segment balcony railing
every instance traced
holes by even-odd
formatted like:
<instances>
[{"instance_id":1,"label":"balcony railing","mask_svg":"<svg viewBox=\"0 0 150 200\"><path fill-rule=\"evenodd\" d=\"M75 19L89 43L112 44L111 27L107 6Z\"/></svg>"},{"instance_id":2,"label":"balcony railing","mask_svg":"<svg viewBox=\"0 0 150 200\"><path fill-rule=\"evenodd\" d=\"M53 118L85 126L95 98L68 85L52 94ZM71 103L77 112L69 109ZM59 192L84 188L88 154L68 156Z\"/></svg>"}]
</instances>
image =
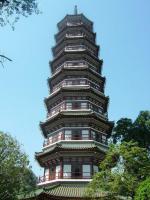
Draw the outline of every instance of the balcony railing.
<instances>
[{"instance_id":1,"label":"balcony railing","mask_svg":"<svg viewBox=\"0 0 150 200\"><path fill-rule=\"evenodd\" d=\"M60 179L90 179L92 178L92 174L89 172L62 172L64 173L57 172L59 173L54 173L47 175L39 177L38 183L42 183L48 181Z\"/></svg>"},{"instance_id":2,"label":"balcony railing","mask_svg":"<svg viewBox=\"0 0 150 200\"><path fill-rule=\"evenodd\" d=\"M57 43L58 43L63 40L64 37L69 38L83 37L87 38L93 42L95 42L95 40L93 34L85 29L82 29L82 28L79 30L74 30L74 27L73 29L71 28L68 29L58 33L56 36L56 39Z\"/></svg>"},{"instance_id":3,"label":"balcony railing","mask_svg":"<svg viewBox=\"0 0 150 200\"><path fill-rule=\"evenodd\" d=\"M84 37L84 34L82 33L70 33L65 35L67 36L65 37L70 38L79 38L77 37L81 38L79 37Z\"/></svg>"},{"instance_id":4,"label":"balcony railing","mask_svg":"<svg viewBox=\"0 0 150 200\"><path fill-rule=\"evenodd\" d=\"M83 51L87 49L85 45L77 45L75 46L67 46L65 47L65 51Z\"/></svg>"},{"instance_id":5,"label":"balcony railing","mask_svg":"<svg viewBox=\"0 0 150 200\"><path fill-rule=\"evenodd\" d=\"M47 140L44 141L43 146L44 147L45 147L56 142L66 140L94 140L94 137L92 136L87 135L85 136L80 135L82 136L68 136L63 133L64 134L58 134L52 137Z\"/></svg>"},{"instance_id":6,"label":"balcony railing","mask_svg":"<svg viewBox=\"0 0 150 200\"><path fill-rule=\"evenodd\" d=\"M84 24L81 22L67 22L67 26L76 26Z\"/></svg>"},{"instance_id":7,"label":"balcony railing","mask_svg":"<svg viewBox=\"0 0 150 200\"><path fill-rule=\"evenodd\" d=\"M83 60L79 61L67 61L55 69L54 74L58 72L63 68L69 68L67 69L72 68L80 68L78 67L83 68L89 68L97 72L97 68L94 66L85 61L81 61Z\"/></svg>"},{"instance_id":8,"label":"balcony railing","mask_svg":"<svg viewBox=\"0 0 150 200\"><path fill-rule=\"evenodd\" d=\"M91 111L96 112L96 113L101 115L105 118L106 118L108 117L103 114L103 108L87 100L77 100L67 101L68 100L64 101L59 104L51 109L48 114L48 118L52 117L60 112L65 111Z\"/></svg>"},{"instance_id":9,"label":"balcony railing","mask_svg":"<svg viewBox=\"0 0 150 200\"><path fill-rule=\"evenodd\" d=\"M93 82L86 78L72 78L68 79L65 79L61 82L55 86L53 87L52 92L52 93L57 91L58 90L63 87L70 87L75 86L79 87L82 86L87 87L91 87L99 91L101 90L101 87L97 84Z\"/></svg>"},{"instance_id":10,"label":"balcony railing","mask_svg":"<svg viewBox=\"0 0 150 200\"><path fill-rule=\"evenodd\" d=\"M87 50L92 54L95 56L97 56L97 52L95 51L91 48L90 48L86 45L71 45L73 46L69 45L71 46L67 46L58 51L55 52L56 57L60 55L61 53L65 51L66 52L72 52L76 51L76 52L80 51L84 51Z\"/></svg>"},{"instance_id":11,"label":"balcony railing","mask_svg":"<svg viewBox=\"0 0 150 200\"><path fill-rule=\"evenodd\" d=\"M91 30L92 29L91 24L87 22L87 19L85 22L85 19L82 23L82 21L73 21L75 22L70 21L69 23L69 21L65 24L68 26L79 26L83 24Z\"/></svg>"},{"instance_id":12,"label":"balcony railing","mask_svg":"<svg viewBox=\"0 0 150 200\"><path fill-rule=\"evenodd\" d=\"M105 144L107 144L107 138L105 134L94 130L94 129L89 128L85 129L81 128L80 129L74 128L70 129L64 128L53 133L53 135L48 138L48 139L44 141L43 146L44 147L46 147L56 142L60 141L64 141L79 140L92 140Z\"/></svg>"}]
</instances>

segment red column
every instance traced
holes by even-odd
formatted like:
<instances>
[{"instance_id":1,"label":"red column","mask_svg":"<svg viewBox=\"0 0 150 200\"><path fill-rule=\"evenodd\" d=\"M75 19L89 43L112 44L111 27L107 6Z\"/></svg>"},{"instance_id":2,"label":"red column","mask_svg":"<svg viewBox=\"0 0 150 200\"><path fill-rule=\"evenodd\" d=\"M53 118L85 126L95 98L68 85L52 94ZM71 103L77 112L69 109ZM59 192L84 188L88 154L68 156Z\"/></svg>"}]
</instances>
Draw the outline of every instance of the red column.
<instances>
[{"instance_id":1,"label":"red column","mask_svg":"<svg viewBox=\"0 0 150 200\"><path fill-rule=\"evenodd\" d=\"M60 177L62 180L63 176L63 158L60 158Z\"/></svg>"}]
</instances>

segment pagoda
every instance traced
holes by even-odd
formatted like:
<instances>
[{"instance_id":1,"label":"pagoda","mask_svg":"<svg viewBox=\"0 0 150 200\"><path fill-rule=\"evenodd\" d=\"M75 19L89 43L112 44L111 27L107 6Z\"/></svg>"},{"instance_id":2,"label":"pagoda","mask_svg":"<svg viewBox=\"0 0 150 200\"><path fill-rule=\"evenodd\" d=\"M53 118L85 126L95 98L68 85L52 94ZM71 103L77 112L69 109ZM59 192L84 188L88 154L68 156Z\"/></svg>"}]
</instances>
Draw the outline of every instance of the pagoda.
<instances>
[{"instance_id":1,"label":"pagoda","mask_svg":"<svg viewBox=\"0 0 150 200\"><path fill-rule=\"evenodd\" d=\"M67 15L57 24L58 28L58 32L55 36L56 44L52 49L54 59L50 62L50 66L52 75L48 80L48 85L50 89L50 95L44 100L47 110L47 117L45 121L40 123L40 127L45 138L42 151L35 154L36 159L42 168L44 169L43 176L39 178L38 183L39 189L34 193L30 195L31 199L44 199L83 199L85 189L88 183L92 180L92 176L98 172L99 163L103 160L108 149L107 140L112 131L113 123L108 120L107 110L109 99L104 93L105 79L101 74L103 61L99 57L99 47L96 43L96 33L93 32L93 23L82 14L78 14L76 6L75 11L73 15Z\"/></svg>"}]
</instances>

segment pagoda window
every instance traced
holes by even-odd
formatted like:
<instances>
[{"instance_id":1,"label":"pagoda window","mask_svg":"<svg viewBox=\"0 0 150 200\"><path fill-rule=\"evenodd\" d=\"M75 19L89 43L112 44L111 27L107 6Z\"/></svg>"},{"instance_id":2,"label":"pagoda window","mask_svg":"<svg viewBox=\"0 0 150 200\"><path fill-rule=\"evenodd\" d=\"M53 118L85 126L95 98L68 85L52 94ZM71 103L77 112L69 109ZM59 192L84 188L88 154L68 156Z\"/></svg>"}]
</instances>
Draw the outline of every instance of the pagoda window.
<instances>
[{"instance_id":1,"label":"pagoda window","mask_svg":"<svg viewBox=\"0 0 150 200\"><path fill-rule=\"evenodd\" d=\"M102 135L102 143L106 143L106 138L107 140L106 136L107 135Z\"/></svg>"},{"instance_id":2,"label":"pagoda window","mask_svg":"<svg viewBox=\"0 0 150 200\"><path fill-rule=\"evenodd\" d=\"M66 80L64 83L64 85L72 85L72 81L70 80Z\"/></svg>"},{"instance_id":3,"label":"pagoda window","mask_svg":"<svg viewBox=\"0 0 150 200\"><path fill-rule=\"evenodd\" d=\"M80 109L80 102L73 102L72 104L72 108L75 109Z\"/></svg>"},{"instance_id":4,"label":"pagoda window","mask_svg":"<svg viewBox=\"0 0 150 200\"><path fill-rule=\"evenodd\" d=\"M102 142L101 135L102 134L97 133L96 135L96 139L98 142Z\"/></svg>"},{"instance_id":5,"label":"pagoda window","mask_svg":"<svg viewBox=\"0 0 150 200\"><path fill-rule=\"evenodd\" d=\"M74 179L78 178L81 178L82 176L82 165L79 165L78 163L76 164L72 164L72 178L76 178Z\"/></svg>"},{"instance_id":6,"label":"pagoda window","mask_svg":"<svg viewBox=\"0 0 150 200\"><path fill-rule=\"evenodd\" d=\"M81 102L81 109L87 109L88 105L87 107L87 102Z\"/></svg>"},{"instance_id":7,"label":"pagoda window","mask_svg":"<svg viewBox=\"0 0 150 200\"><path fill-rule=\"evenodd\" d=\"M84 140L89 139L89 130L83 129L82 132L82 138L83 140L86 139Z\"/></svg>"},{"instance_id":8,"label":"pagoda window","mask_svg":"<svg viewBox=\"0 0 150 200\"><path fill-rule=\"evenodd\" d=\"M92 139L94 139L95 141L96 137L96 132L92 130L91 133Z\"/></svg>"},{"instance_id":9,"label":"pagoda window","mask_svg":"<svg viewBox=\"0 0 150 200\"><path fill-rule=\"evenodd\" d=\"M85 85L86 84L86 80L82 79L84 80L80 80L80 85Z\"/></svg>"},{"instance_id":10,"label":"pagoda window","mask_svg":"<svg viewBox=\"0 0 150 200\"><path fill-rule=\"evenodd\" d=\"M80 140L81 138L81 131L79 129L75 129L73 130L72 131L72 140Z\"/></svg>"},{"instance_id":11,"label":"pagoda window","mask_svg":"<svg viewBox=\"0 0 150 200\"><path fill-rule=\"evenodd\" d=\"M70 140L71 138L71 134L72 136L71 130L65 130L65 140Z\"/></svg>"},{"instance_id":12,"label":"pagoda window","mask_svg":"<svg viewBox=\"0 0 150 200\"><path fill-rule=\"evenodd\" d=\"M65 164L63 167L63 178L71 178L71 165Z\"/></svg>"},{"instance_id":13,"label":"pagoda window","mask_svg":"<svg viewBox=\"0 0 150 200\"><path fill-rule=\"evenodd\" d=\"M45 177L45 181L49 180L49 168L45 168L44 177Z\"/></svg>"},{"instance_id":14,"label":"pagoda window","mask_svg":"<svg viewBox=\"0 0 150 200\"><path fill-rule=\"evenodd\" d=\"M97 173L99 170L98 171L98 166L94 165L93 168L93 173Z\"/></svg>"},{"instance_id":15,"label":"pagoda window","mask_svg":"<svg viewBox=\"0 0 150 200\"><path fill-rule=\"evenodd\" d=\"M82 177L85 178L90 178L91 176L91 166L89 165L82 165Z\"/></svg>"},{"instance_id":16,"label":"pagoda window","mask_svg":"<svg viewBox=\"0 0 150 200\"><path fill-rule=\"evenodd\" d=\"M66 104L66 110L71 110L72 108L72 103L68 102Z\"/></svg>"},{"instance_id":17,"label":"pagoda window","mask_svg":"<svg viewBox=\"0 0 150 200\"><path fill-rule=\"evenodd\" d=\"M58 179L60 178L60 165L57 165L56 167L56 171L55 178Z\"/></svg>"}]
</instances>

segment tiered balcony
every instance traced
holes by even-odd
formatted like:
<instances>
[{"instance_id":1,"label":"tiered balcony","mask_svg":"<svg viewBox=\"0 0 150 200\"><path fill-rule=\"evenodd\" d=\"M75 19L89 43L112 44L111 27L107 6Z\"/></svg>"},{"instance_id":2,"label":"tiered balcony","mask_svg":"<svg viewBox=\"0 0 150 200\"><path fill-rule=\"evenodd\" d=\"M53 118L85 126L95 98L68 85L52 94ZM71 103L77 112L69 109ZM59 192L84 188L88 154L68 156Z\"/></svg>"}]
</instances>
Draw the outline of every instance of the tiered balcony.
<instances>
[{"instance_id":1,"label":"tiered balcony","mask_svg":"<svg viewBox=\"0 0 150 200\"><path fill-rule=\"evenodd\" d=\"M67 24L65 25L70 26L79 26L83 24L82 22L67 22Z\"/></svg>"},{"instance_id":2,"label":"tiered balcony","mask_svg":"<svg viewBox=\"0 0 150 200\"><path fill-rule=\"evenodd\" d=\"M95 71L96 72L97 72L97 68L89 63L85 61L81 61L83 60L79 61L67 61L65 62L61 65L55 69L54 74L59 73L57 72L61 71L62 68L72 69L73 68L89 68Z\"/></svg>"},{"instance_id":3,"label":"tiered balcony","mask_svg":"<svg viewBox=\"0 0 150 200\"><path fill-rule=\"evenodd\" d=\"M59 104L51 109L49 113L48 114L48 118L50 118L59 113L63 111L82 111L80 112L87 111L91 111L96 112L96 113L101 115L105 118L107 117L103 114L102 109L103 111L102 107L100 107L87 100L73 100L75 101L71 100L73 101L64 101Z\"/></svg>"},{"instance_id":4,"label":"tiered balcony","mask_svg":"<svg viewBox=\"0 0 150 200\"><path fill-rule=\"evenodd\" d=\"M93 25L93 23L82 14L78 15L68 15L62 20L58 23L59 32L60 31L62 31L66 26L68 27L72 26L70 27L78 26L82 25L82 24L87 27L89 31L92 31Z\"/></svg>"},{"instance_id":5,"label":"tiered balcony","mask_svg":"<svg viewBox=\"0 0 150 200\"><path fill-rule=\"evenodd\" d=\"M57 131L52 134L51 135L48 139L44 141L43 146L44 148L57 142L62 141L71 141L78 140L76 141L85 140L93 140L102 143L106 145L107 143L107 139L105 134L98 131L94 129L88 128L85 129L81 128L71 128L73 129L67 128L63 128Z\"/></svg>"},{"instance_id":6,"label":"tiered balcony","mask_svg":"<svg viewBox=\"0 0 150 200\"><path fill-rule=\"evenodd\" d=\"M56 41L57 43L61 42L64 38L74 38L78 37L80 38L84 37L89 39L91 41L95 43L95 34L92 34L94 33L88 31L84 26L81 26L77 28L72 26L73 27L68 27L68 28L60 32L59 32L55 35Z\"/></svg>"},{"instance_id":7,"label":"tiered balcony","mask_svg":"<svg viewBox=\"0 0 150 200\"><path fill-rule=\"evenodd\" d=\"M67 38L83 38L84 36L85 35L81 32L79 33L68 33L64 36Z\"/></svg>"},{"instance_id":8,"label":"tiered balcony","mask_svg":"<svg viewBox=\"0 0 150 200\"><path fill-rule=\"evenodd\" d=\"M58 173L54 173L47 175L39 177L38 183L42 183L53 180L62 179L90 179L92 178L92 174L89 172L77 172L79 173L75 172L66 172L62 174L59 172Z\"/></svg>"},{"instance_id":9,"label":"tiered balcony","mask_svg":"<svg viewBox=\"0 0 150 200\"><path fill-rule=\"evenodd\" d=\"M71 46L67 46L65 47L57 53L56 54L57 58L62 52L80 52L88 50L89 52L95 56L97 56L97 52L93 50L94 49L87 47L89 46L83 45L69 45Z\"/></svg>"},{"instance_id":10,"label":"tiered balcony","mask_svg":"<svg viewBox=\"0 0 150 200\"><path fill-rule=\"evenodd\" d=\"M101 91L101 87L97 84L93 82L86 78L68 78L70 79L65 79L61 82L55 86L53 88L52 93L56 92L60 89L64 87L74 87L72 88L79 87L77 88L82 87L86 88L90 87L99 91L99 92Z\"/></svg>"}]
</instances>

